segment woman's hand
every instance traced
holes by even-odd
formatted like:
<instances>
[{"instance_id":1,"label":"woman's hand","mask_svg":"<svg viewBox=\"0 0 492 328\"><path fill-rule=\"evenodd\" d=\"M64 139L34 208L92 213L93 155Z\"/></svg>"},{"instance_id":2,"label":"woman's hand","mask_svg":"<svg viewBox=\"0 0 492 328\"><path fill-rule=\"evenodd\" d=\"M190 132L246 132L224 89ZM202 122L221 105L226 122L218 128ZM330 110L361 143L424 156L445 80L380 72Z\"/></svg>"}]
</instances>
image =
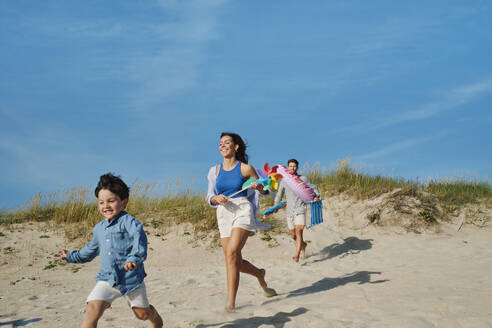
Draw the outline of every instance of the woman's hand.
<instances>
[{"instance_id":1,"label":"woman's hand","mask_svg":"<svg viewBox=\"0 0 492 328\"><path fill-rule=\"evenodd\" d=\"M265 194L269 192L263 189L265 187L261 184L256 183L258 182L254 182L251 184L251 188L252 188L259 191L260 193Z\"/></svg>"},{"instance_id":2,"label":"woman's hand","mask_svg":"<svg viewBox=\"0 0 492 328\"><path fill-rule=\"evenodd\" d=\"M223 205L229 201L229 198L226 196L221 194L219 195L213 196L211 200L212 200L212 202L218 205Z\"/></svg>"}]
</instances>

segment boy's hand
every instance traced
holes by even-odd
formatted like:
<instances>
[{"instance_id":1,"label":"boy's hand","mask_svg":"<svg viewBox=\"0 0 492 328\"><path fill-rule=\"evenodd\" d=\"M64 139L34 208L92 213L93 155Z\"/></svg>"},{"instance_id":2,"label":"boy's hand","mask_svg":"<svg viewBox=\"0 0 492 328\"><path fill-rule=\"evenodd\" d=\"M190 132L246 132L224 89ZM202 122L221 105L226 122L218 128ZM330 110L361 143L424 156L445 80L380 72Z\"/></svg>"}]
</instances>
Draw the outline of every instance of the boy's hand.
<instances>
[{"instance_id":1,"label":"boy's hand","mask_svg":"<svg viewBox=\"0 0 492 328\"><path fill-rule=\"evenodd\" d=\"M125 262L124 268L126 271L130 271L134 270L137 266L137 264L133 262L127 262L126 264Z\"/></svg>"},{"instance_id":2,"label":"boy's hand","mask_svg":"<svg viewBox=\"0 0 492 328\"><path fill-rule=\"evenodd\" d=\"M61 258L62 260L66 260L67 256L67 251L65 250L59 250L58 252L61 256Z\"/></svg>"}]
</instances>

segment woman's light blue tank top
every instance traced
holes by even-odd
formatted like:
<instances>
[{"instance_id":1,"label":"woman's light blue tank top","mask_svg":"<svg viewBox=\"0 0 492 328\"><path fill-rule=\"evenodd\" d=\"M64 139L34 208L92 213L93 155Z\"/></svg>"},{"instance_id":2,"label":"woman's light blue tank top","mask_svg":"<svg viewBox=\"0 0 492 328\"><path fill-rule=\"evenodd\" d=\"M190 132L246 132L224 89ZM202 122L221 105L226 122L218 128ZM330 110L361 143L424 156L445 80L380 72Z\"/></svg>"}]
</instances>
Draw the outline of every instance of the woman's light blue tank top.
<instances>
[{"instance_id":1,"label":"woman's light blue tank top","mask_svg":"<svg viewBox=\"0 0 492 328\"><path fill-rule=\"evenodd\" d=\"M241 162L239 161L235 167L230 171L224 170L221 163L218 176L216 182L216 187L218 194L222 194L228 196L242 189L242 185L245 181L245 180L241 173ZM246 190L232 197L234 198L239 197L247 197L247 190Z\"/></svg>"}]
</instances>

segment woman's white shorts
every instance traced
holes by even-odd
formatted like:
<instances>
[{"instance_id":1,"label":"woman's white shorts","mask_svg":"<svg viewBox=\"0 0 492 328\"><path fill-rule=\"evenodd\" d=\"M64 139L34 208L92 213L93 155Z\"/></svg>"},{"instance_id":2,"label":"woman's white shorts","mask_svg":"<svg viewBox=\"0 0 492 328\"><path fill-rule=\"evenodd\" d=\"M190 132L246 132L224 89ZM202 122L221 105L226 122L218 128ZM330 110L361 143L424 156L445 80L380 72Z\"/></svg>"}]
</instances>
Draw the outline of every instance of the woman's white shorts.
<instances>
[{"instance_id":1,"label":"woman's white shorts","mask_svg":"<svg viewBox=\"0 0 492 328\"><path fill-rule=\"evenodd\" d=\"M108 282L97 280L96 285L87 298L86 302L98 300L107 301L105 302L111 303L117 298L123 296L120 291L116 288L110 286ZM149 302L147 297L145 284L143 281L140 286L126 295L125 296L130 307L149 308Z\"/></svg>"},{"instance_id":2,"label":"woman's white shorts","mask_svg":"<svg viewBox=\"0 0 492 328\"><path fill-rule=\"evenodd\" d=\"M254 233L256 231L256 227L253 209L251 204L246 197L240 197L236 198L230 198L226 204L218 206L217 211L217 217L220 236L222 238L230 237L233 228L241 228L250 231Z\"/></svg>"}]
</instances>

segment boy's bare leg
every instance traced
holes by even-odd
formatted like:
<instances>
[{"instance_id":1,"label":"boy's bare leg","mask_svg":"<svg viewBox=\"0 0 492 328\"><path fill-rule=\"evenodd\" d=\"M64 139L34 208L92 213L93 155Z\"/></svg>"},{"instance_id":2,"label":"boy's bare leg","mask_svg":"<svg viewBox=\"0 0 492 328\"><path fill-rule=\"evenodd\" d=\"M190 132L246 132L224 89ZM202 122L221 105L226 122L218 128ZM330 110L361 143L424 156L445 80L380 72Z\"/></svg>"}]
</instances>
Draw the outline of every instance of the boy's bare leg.
<instances>
[{"instance_id":1,"label":"boy's bare leg","mask_svg":"<svg viewBox=\"0 0 492 328\"><path fill-rule=\"evenodd\" d=\"M99 300L89 301L87 304L84 319L81 325L81 328L93 328L97 327L98 320L100 319L106 309L112 305L110 303L105 301Z\"/></svg>"},{"instance_id":2,"label":"boy's bare leg","mask_svg":"<svg viewBox=\"0 0 492 328\"><path fill-rule=\"evenodd\" d=\"M163 321L161 317L156 310L151 304L148 308L132 307L132 309L136 317L141 320L147 320L147 319L152 323L152 327L155 328L159 328L163 327Z\"/></svg>"}]
</instances>

